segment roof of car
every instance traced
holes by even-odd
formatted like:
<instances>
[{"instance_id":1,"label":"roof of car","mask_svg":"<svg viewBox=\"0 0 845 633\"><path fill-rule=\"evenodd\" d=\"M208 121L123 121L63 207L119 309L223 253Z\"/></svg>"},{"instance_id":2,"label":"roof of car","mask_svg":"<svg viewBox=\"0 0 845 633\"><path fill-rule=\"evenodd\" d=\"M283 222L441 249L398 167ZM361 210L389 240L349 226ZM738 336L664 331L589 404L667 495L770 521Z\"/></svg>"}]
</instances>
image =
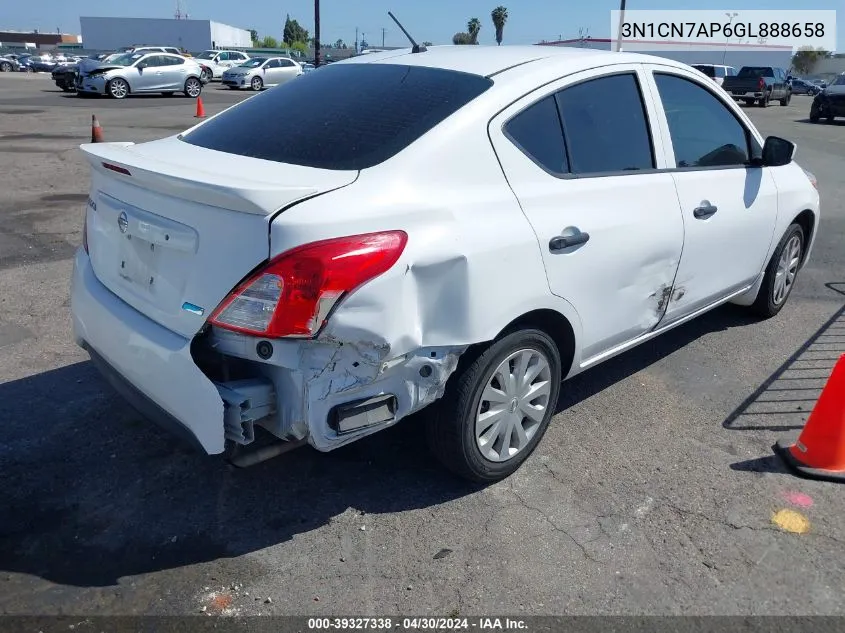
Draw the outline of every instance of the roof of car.
<instances>
[{"instance_id":1,"label":"roof of car","mask_svg":"<svg viewBox=\"0 0 845 633\"><path fill-rule=\"evenodd\" d=\"M388 63L412 65L446 69L486 76L494 75L542 59L554 58L561 64L570 61L573 69L589 65L601 65L605 63L640 63L651 61L666 65L682 67L686 65L665 58L635 53L618 52L572 47L532 45L506 46L458 45L454 46L433 46L418 54L413 54L410 48L368 54L351 58L337 63Z\"/></svg>"}]
</instances>

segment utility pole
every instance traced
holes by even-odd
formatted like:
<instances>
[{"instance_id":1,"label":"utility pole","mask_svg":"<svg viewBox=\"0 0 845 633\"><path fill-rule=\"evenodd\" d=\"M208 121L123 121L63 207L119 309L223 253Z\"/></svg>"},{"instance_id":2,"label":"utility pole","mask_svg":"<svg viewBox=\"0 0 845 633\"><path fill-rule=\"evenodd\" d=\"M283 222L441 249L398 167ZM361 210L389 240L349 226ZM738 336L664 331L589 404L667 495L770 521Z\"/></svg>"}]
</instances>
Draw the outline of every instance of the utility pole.
<instances>
[{"instance_id":1,"label":"utility pole","mask_svg":"<svg viewBox=\"0 0 845 633\"><path fill-rule=\"evenodd\" d=\"M383 26L382 29L382 48L386 47L385 46L385 32L386 30Z\"/></svg>"},{"instance_id":2,"label":"utility pole","mask_svg":"<svg viewBox=\"0 0 845 633\"><path fill-rule=\"evenodd\" d=\"M358 27L356 27L355 32L355 54L359 53L358 52L358 31L359 31Z\"/></svg>"},{"instance_id":3,"label":"utility pole","mask_svg":"<svg viewBox=\"0 0 845 633\"><path fill-rule=\"evenodd\" d=\"M319 0L314 0L315 14L315 31L314 38L315 60L315 67L319 67L321 63L320 42L320 9Z\"/></svg>"}]
</instances>

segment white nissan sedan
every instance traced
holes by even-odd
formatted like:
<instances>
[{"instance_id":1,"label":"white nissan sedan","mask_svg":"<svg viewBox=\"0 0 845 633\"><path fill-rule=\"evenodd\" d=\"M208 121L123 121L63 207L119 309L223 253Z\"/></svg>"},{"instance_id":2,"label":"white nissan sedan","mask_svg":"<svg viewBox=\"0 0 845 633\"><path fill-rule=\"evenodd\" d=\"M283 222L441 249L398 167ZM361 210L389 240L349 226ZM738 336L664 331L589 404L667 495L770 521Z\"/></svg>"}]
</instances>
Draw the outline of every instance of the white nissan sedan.
<instances>
[{"instance_id":1,"label":"white nissan sedan","mask_svg":"<svg viewBox=\"0 0 845 633\"><path fill-rule=\"evenodd\" d=\"M814 178L794 161L795 145L778 137L763 138L740 108L714 82L688 66L658 57L567 48L459 46L377 53L330 65L240 103L176 136L150 142L82 145L92 176L82 247L76 254L72 285L72 313L76 339L119 392L144 413L211 454L251 451L256 426L287 442L327 451L360 439L423 409L433 452L453 471L475 481L495 481L512 474L535 449L552 419L562 381L729 301L746 306L763 318L776 316L787 300L818 232L819 200Z\"/></svg>"}]
</instances>

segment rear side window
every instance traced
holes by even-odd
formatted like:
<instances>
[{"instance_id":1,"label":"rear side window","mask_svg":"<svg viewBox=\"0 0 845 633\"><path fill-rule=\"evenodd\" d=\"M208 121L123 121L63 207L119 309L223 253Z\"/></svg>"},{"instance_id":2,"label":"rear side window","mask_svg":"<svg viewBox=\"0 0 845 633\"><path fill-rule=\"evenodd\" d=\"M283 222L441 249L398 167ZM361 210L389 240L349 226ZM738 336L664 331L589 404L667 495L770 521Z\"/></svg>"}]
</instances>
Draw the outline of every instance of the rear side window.
<instances>
[{"instance_id":1,"label":"rear side window","mask_svg":"<svg viewBox=\"0 0 845 633\"><path fill-rule=\"evenodd\" d=\"M741 68L737 76L740 78L754 78L767 77L774 78L774 72L771 67L749 67L751 66Z\"/></svg>"},{"instance_id":2,"label":"rear side window","mask_svg":"<svg viewBox=\"0 0 845 633\"><path fill-rule=\"evenodd\" d=\"M677 167L685 168L745 165L749 159L749 143L746 129L726 106L714 94L693 82L681 77L655 72L655 80L667 119Z\"/></svg>"},{"instance_id":3,"label":"rear side window","mask_svg":"<svg viewBox=\"0 0 845 633\"><path fill-rule=\"evenodd\" d=\"M181 138L184 142L218 151L284 163L334 170L357 170L374 166L390 158L489 88L493 81L482 76L448 70L392 64L334 64L252 97L203 124Z\"/></svg>"},{"instance_id":4,"label":"rear side window","mask_svg":"<svg viewBox=\"0 0 845 633\"><path fill-rule=\"evenodd\" d=\"M554 94L530 106L511 119L505 127L505 133L519 149L541 167L556 175L568 173L569 169L558 111Z\"/></svg>"},{"instance_id":5,"label":"rear side window","mask_svg":"<svg viewBox=\"0 0 845 633\"><path fill-rule=\"evenodd\" d=\"M646 113L637 80L634 74L626 73L589 80L561 90L556 96L562 120L571 174L591 174L651 169L655 167L653 151Z\"/></svg>"},{"instance_id":6,"label":"rear side window","mask_svg":"<svg viewBox=\"0 0 845 633\"><path fill-rule=\"evenodd\" d=\"M726 75L726 69L723 67L716 67L715 70L715 76L719 78L724 78Z\"/></svg>"},{"instance_id":7,"label":"rear side window","mask_svg":"<svg viewBox=\"0 0 845 633\"><path fill-rule=\"evenodd\" d=\"M693 67L705 74L707 76L712 78L716 76L715 69L713 66L705 65L696 65Z\"/></svg>"}]
</instances>

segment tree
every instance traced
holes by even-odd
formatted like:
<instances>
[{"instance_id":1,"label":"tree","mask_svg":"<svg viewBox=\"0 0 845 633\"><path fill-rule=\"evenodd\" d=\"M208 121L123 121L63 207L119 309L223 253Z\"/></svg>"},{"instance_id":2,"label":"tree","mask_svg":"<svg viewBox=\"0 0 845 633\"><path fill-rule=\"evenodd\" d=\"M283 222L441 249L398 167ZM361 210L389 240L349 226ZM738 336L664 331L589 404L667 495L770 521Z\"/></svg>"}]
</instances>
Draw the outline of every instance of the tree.
<instances>
[{"instance_id":1,"label":"tree","mask_svg":"<svg viewBox=\"0 0 845 633\"><path fill-rule=\"evenodd\" d=\"M342 49L347 47L346 46L342 39L338 39L334 44L334 48L338 49Z\"/></svg>"},{"instance_id":2,"label":"tree","mask_svg":"<svg viewBox=\"0 0 845 633\"><path fill-rule=\"evenodd\" d=\"M308 51L308 46L305 42L299 41L291 43L290 47L292 50L302 52L300 53L306 54Z\"/></svg>"},{"instance_id":3,"label":"tree","mask_svg":"<svg viewBox=\"0 0 845 633\"><path fill-rule=\"evenodd\" d=\"M503 38L503 32L505 24L508 18L508 10L503 6L499 6L491 12L491 16L495 29L495 37L497 45L501 45Z\"/></svg>"},{"instance_id":4,"label":"tree","mask_svg":"<svg viewBox=\"0 0 845 633\"><path fill-rule=\"evenodd\" d=\"M428 47L433 46L433 43L429 41L424 41L422 44L423 46Z\"/></svg>"},{"instance_id":5,"label":"tree","mask_svg":"<svg viewBox=\"0 0 845 633\"><path fill-rule=\"evenodd\" d=\"M482 26L480 20L477 18L471 18L467 24L467 32L471 39L471 44L477 44L478 36Z\"/></svg>"},{"instance_id":6,"label":"tree","mask_svg":"<svg viewBox=\"0 0 845 633\"><path fill-rule=\"evenodd\" d=\"M811 47L802 47L793 55L792 62L792 67L800 74L809 74L814 68L819 59L832 58L832 53L823 49L814 49Z\"/></svg>"},{"instance_id":7,"label":"tree","mask_svg":"<svg viewBox=\"0 0 845 633\"><path fill-rule=\"evenodd\" d=\"M255 29L249 29L250 36L253 43L254 44L259 42L258 35L258 31Z\"/></svg>"},{"instance_id":8,"label":"tree","mask_svg":"<svg viewBox=\"0 0 845 633\"><path fill-rule=\"evenodd\" d=\"M462 32L458 32L452 37L453 44L458 45L468 45L473 43L471 37L468 33Z\"/></svg>"},{"instance_id":9,"label":"tree","mask_svg":"<svg viewBox=\"0 0 845 633\"><path fill-rule=\"evenodd\" d=\"M264 37L260 44L262 48L268 48L273 49L278 48L278 41L273 37L268 35Z\"/></svg>"},{"instance_id":10,"label":"tree","mask_svg":"<svg viewBox=\"0 0 845 633\"><path fill-rule=\"evenodd\" d=\"M300 26L296 19L292 19L287 15L283 31L283 38L284 42L292 43L299 42L307 42L309 39L309 34L307 30Z\"/></svg>"}]
</instances>

